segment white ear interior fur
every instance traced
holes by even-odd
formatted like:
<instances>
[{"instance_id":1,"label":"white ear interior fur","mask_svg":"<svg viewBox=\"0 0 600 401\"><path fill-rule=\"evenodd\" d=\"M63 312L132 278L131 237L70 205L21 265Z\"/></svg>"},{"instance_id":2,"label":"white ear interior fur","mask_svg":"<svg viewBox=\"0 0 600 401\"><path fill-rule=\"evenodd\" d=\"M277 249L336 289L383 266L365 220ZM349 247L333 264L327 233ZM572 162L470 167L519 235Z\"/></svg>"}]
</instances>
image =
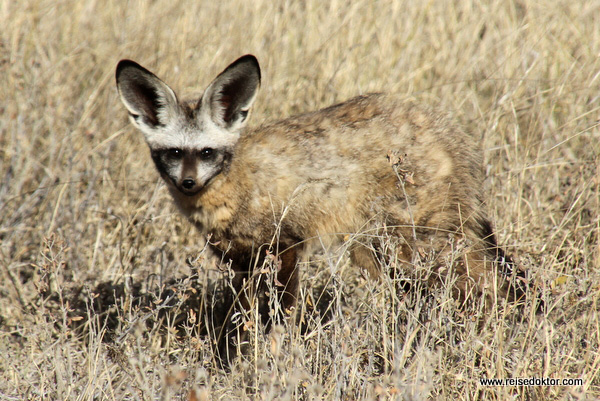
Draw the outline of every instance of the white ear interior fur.
<instances>
[{"instance_id":1,"label":"white ear interior fur","mask_svg":"<svg viewBox=\"0 0 600 401\"><path fill-rule=\"evenodd\" d=\"M143 132L147 139L149 139L171 125L175 124L181 112L175 92L165 83L149 71L134 62L127 60L122 60L117 67L117 87L121 100L129 112L132 123Z\"/></svg>"},{"instance_id":2,"label":"white ear interior fur","mask_svg":"<svg viewBox=\"0 0 600 401\"><path fill-rule=\"evenodd\" d=\"M209 119L215 124L232 132L239 132L246 124L249 111L257 95L260 84L260 68L255 57L248 55L242 57L234 62L215 78L205 91L201 101L201 111L203 119Z\"/></svg>"}]
</instances>

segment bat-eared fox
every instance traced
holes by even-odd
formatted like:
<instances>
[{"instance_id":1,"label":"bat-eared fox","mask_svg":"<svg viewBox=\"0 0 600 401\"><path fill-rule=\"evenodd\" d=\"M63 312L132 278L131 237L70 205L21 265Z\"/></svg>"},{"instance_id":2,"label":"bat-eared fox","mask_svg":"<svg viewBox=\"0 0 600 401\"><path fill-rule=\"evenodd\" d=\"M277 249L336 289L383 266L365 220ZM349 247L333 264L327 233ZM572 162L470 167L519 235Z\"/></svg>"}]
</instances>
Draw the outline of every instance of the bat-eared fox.
<instances>
[{"instance_id":1,"label":"bat-eared fox","mask_svg":"<svg viewBox=\"0 0 600 401\"><path fill-rule=\"evenodd\" d=\"M245 55L231 64L210 83L200 98L193 101L180 101L175 92L155 75L133 61L122 60L115 69L118 91L133 123L144 135L156 167L180 211L205 235L210 235L210 243L236 273L232 283L242 308L249 308L250 300L242 293L267 256L276 261L278 298L284 311L294 306L298 292L298 258L316 247L345 246L353 263L378 276L385 266L399 266L406 269L430 265L438 278L452 274L456 279L454 287L458 297L493 296L514 299L520 292L510 279L516 269L513 263L498 246L490 221L486 215L483 188L482 152L478 136L465 131L444 114L405 98L383 94L362 95L324 109L266 123L256 128L247 128L246 124L261 81L259 64L253 55Z\"/></svg>"}]
</instances>

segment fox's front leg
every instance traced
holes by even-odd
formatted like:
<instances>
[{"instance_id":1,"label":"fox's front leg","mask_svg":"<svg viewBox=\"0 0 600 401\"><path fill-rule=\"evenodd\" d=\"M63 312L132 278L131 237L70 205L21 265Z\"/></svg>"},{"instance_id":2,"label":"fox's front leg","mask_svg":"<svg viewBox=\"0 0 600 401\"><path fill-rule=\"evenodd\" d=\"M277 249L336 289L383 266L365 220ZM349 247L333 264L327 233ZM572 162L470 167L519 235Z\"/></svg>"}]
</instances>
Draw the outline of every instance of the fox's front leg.
<instances>
[{"instance_id":1,"label":"fox's front leg","mask_svg":"<svg viewBox=\"0 0 600 401\"><path fill-rule=\"evenodd\" d=\"M220 363L222 367L226 367L237 355L247 338L248 325L253 307L258 302L258 309L261 320L268 331L276 314L282 311L284 316L291 313L297 301L298 294L299 278L297 266L297 252L294 246L274 256L274 262L277 266L275 285L276 291L274 295L280 306L274 315L270 315L269 301L260 295L267 290L264 279L261 274L254 274L255 259L239 257L231 263L232 277L229 297L229 306L227 315L219 334L218 343ZM256 266L262 266L264 262L264 256L257 261Z\"/></svg>"},{"instance_id":2,"label":"fox's front leg","mask_svg":"<svg viewBox=\"0 0 600 401\"><path fill-rule=\"evenodd\" d=\"M282 252L279 256L281 263L281 267L277 274L278 288L278 296L283 312L287 314L292 311L296 304L298 295L299 275L297 263L297 251L295 246L293 246Z\"/></svg>"},{"instance_id":3,"label":"fox's front leg","mask_svg":"<svg viewBox=\"0 0 600 401\"><path fill-rule=\"evenodd\" d=\"M252 307L251 300L251 280L253 263L251 258L236 257L235 260L231 260L229 270L232 275L229 279L228 287L225 292L226 296L226 313L223 319L220 329L217 333L218 363L222 368L227 369L232 360L237 356L240 347L245 341L247 328L244 327L248 319L247 318Z\"/></svg>"}]
</instances>

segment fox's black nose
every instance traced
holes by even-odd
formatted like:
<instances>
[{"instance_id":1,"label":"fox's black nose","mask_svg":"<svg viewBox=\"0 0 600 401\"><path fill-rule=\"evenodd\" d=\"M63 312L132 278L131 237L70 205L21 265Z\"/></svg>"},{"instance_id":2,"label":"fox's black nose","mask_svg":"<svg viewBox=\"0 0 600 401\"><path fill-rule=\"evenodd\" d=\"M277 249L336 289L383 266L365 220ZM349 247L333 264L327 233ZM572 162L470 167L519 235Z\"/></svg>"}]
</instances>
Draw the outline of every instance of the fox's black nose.
<instances>
[{"instance_id":1,"label":"fox's black nose","mask_svg":"<svg viewBox=\"0 0 600 401\"><path fill-rule=\"evenodd\" d=\"M193 179L187 178L182 181L182 186L186 189L191 189L195 186L195 182Z\"/></svg>"}]
</instances>

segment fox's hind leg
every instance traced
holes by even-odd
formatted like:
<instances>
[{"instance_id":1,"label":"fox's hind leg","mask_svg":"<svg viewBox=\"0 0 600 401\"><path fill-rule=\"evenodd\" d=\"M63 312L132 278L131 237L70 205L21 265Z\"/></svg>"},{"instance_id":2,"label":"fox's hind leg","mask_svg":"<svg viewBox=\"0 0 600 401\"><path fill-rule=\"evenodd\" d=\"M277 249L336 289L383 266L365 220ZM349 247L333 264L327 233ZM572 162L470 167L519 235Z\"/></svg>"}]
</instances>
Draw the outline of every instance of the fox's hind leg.
<instances>
[{"instance_id":1,"label":"fox's hind leg","mask_svg":"<svg viewBox=\"0 0 600 401\"><path fill-rule=\"evenodd\" d=\"M376 279L380 278L382 271L381 264L377 257L377 251L373 245L368 246L363 244L355 243L350 247L350 257L353 264L366 270L369 274L371 278Z\"/></svg>"}]
</instances>

